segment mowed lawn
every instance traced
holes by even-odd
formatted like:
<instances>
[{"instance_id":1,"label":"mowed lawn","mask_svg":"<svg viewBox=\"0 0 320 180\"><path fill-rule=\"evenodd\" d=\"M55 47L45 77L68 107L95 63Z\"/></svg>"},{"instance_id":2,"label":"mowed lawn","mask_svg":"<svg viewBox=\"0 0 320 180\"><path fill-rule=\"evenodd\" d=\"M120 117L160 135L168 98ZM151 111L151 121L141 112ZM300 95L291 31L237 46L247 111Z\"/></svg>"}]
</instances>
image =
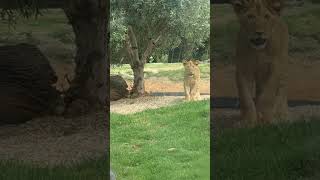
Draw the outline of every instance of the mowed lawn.
<instances>
[{"instance_id":1,"label":"mowed lawn","mask_svg":"<svg viewBox=\"0 0 320 180\"><path fill-rule=\"evenodd\" d=\"M296 123L259 127L251 129L233 129L225 130L218 134L213 148L212 155L215 162L212 171L213 176L218 180L294 180L320 180L320 118L307 122L298 122Z\"/></svg>"},{"instance_id":2,"label":"mowed lawn","mask_svg":"<svg viewBox=\"0 0 320 180\"><path fill-rule=\"evenodd\" d=\"M115 172L118 180L208 180L210 175L210 138L209 115L209 100L195 102L185 103L152 110L148 110L138 113L130 115L111 114L111 167Z\"/></svg>"},{"instance_id":3,"label":"mowed lawn","mask_svg":"<svg viewBox=\"0 0 320 180\"><path fill-rule=\"evenodd\" d=\"M79 164L74 165L69 167L67 166L45 167L39 167L32 165L19 162L9 161L0 161L0 179L3 180L107 180L109 171L108 167L109 161L106 157L104 157L97 160L88 160Z\"/></svg>"}]
</instances>

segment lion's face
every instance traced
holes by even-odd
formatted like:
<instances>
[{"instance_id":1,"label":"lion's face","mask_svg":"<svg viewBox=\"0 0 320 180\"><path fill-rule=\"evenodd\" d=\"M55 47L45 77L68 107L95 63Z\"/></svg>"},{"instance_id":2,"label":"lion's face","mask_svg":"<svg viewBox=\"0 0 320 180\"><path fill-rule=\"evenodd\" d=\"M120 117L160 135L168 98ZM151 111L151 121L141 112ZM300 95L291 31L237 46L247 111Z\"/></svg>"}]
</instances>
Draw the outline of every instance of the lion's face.
<instances>
[{"instance_id":1,"label":"lion's face","mask_svg":"<svg viewBox=\"0 0 320 180\"><path fill-rule=\"evenodd\" d=\"M185 70L185 74L189 76L194 76L196 72L200 71L199 70L199 66L198 68L199 61L191 60L184 60L183 63Z\"/></svg>"},{"instance_id":2,"label":"lion's face","mask_svg":"<svg viewBox=\"0 0 320 180\"><path fill-rule=\"evenodd\" d=\"M235 11L237 15L241 26L246 32L247 39L251 47L257 50L264 49L267 45L270 38L273 33L273 26L275 22L279 17L282 5L280 0L233 0L232 3Z\"/></svg>"}]
</instances>

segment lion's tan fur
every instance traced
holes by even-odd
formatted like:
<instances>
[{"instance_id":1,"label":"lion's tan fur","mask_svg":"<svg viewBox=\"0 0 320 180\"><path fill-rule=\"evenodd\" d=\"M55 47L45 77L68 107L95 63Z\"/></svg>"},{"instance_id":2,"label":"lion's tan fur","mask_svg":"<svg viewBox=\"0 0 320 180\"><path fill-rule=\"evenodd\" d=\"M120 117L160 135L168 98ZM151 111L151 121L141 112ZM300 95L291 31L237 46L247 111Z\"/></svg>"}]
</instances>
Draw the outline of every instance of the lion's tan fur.
<instances>
[{"instance_id":1,"label":"lion's tan fur","mask_svg":"<svg viewBox=\"0 0 320 180\"><path fill-rule=\"evenodd\" d=\"M281 0L233 0L232 3L240 24L240 29L236 46L236 78L240 103L240 108L242 119L248 121L251 125L260 122L268 122L278 120L285 120L287 117L287 98L286 85L288 62L288 32L287 25L281 20L280 15L282 4Z\"/></svg>"},{"instance_id":2,"label":"lion's tan fur","mask_svg":"<svg viewBox=\"0 0 320 180\"><path fill-rule=\"evenodd\" d=\"M199 62L194 60L189 60L187 61L183 61L184 69L185 67L184 78L184 83L185 99L188 100L200 100L200 70L198 66Z\"/></svg>"}]
</instances>

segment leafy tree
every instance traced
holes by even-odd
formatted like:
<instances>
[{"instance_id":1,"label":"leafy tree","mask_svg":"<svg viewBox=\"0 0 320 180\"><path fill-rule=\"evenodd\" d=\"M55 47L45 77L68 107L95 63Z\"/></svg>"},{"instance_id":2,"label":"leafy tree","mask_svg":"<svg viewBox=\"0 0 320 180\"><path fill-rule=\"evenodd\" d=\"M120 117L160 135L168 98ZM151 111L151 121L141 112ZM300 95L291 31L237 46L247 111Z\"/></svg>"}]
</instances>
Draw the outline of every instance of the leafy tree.
<instances>
[{"instance_id":1,"label":"leafy tree","mask_svg":"<svg viewBox=\"0 0 320 180\"><path fill-rule=\"evenodd\" d=\"M114 63L123 60L124 54L132 68L134 76L134 85L132 91L133 94L138 96L145 93L144 82L144 66L149 60L150 56L154 53L156 58L162 57L163 53L168 51L182 44L186 46L187 51L193 51L196 47L203 46L203 42L208 38L209 32L209 3L205 0L197 0L193 1L189 0L111 0L112 14L111 26L112 32L113 51L117 55L112 58ZM124 34L123 27L125 27L126 31ZM125 43L121 42L122 39Z\"/></svg>"},{"instance_id":2,"label":"leafy tree","mask_svg":"<svg viewBox=\"0 0 320 180\"><path fill-rule=\"evenodd\" d=\"M22 16L28 18L41 14L40 8L56 8L58 7L63 9L75 34L75 41L77 48L75 60L76 68L75 77L72 81L70 87L66 93L65 97L65 101L68 112L77 111L77 107L79 107L79 101L87 110L99 109L105 107L109 94L108 81L109 67L108 69L109 59L108 45L109 37L109 7L110 5L108 0L67 0L63 1L49 0L44 1L38 0L2 0L0 3L0 14L2 18L6 19L10 22L13 22L17 16Z\"/></svg>"}]
</instances>

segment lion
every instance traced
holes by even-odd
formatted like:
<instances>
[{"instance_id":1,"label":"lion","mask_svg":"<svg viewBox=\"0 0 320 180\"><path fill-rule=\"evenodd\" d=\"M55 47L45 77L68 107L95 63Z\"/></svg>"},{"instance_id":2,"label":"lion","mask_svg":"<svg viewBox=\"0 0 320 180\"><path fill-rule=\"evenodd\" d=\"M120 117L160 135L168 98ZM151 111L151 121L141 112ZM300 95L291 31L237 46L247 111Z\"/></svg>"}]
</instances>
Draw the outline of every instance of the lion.
<instances>
[{"instance_id":1,"label":"lion","mask_svg":"<svg viewBox=\"0 0 320 180\"><path fill-rule=\"evenodd\" d=\"M184 84L185 98L187 101L192 100L200 100L200 70L198 64L199 66L199 61L195 60L184 60L183 63L185 69L184 76Z\"/></svg>"},{"instance_id":2,"label":"lion","mask_svg":"<svg viewBox=\"0 0 320 180\"><path fill-rule=\"evenodd\" d=\"M240 104L241 119L249 122L249 124L255 124L259 122L268 123L277 120L283 120L287 119L288 110L287 97L287 79L288 57L288 40L289 38L287 25L283 21L280 16L284 3L280 0L232 0L232 4L240 25L236 47L236 79Z\"/></svg>"}]
</instances>

